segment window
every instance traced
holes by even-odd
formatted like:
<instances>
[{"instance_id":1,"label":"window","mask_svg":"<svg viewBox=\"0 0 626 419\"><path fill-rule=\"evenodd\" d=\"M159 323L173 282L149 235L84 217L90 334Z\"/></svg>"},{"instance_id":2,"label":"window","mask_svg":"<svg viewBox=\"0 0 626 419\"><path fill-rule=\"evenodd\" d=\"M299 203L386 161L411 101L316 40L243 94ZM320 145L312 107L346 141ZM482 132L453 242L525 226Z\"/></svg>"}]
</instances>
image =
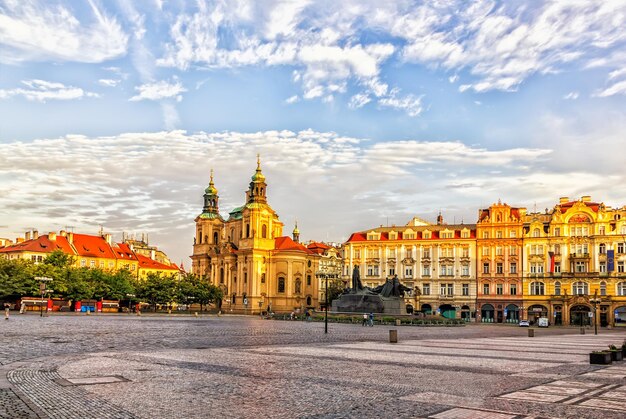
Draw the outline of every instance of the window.
<instances>
[{"instance_id":1,"label":"window","mask_svg":"<svg viewBox=\"0 0 626 419\"><path fill-rule=\"evenodd\" d=\"M311 275L307 275L306 279L307 285L307 286L311 286Z\"/></svg>"},{"instance_id":2,"label":"window","mask_svg":"<svg viewBox=\"0 0 626 419\"><path fill-rule=\"evenodd\" d=\"M606 273L607 271L607 267L606 262L600 262L599 265L599 272L602 273Z\"/></svg>"},{"instance_id":3,"label":"window","mask_svg":"<svg viewBox=\"0 0 626 419\"><path fill-rule=\"evenodd\" d=\"M489 237L489 235L488 231L484 231L483 234L483 239L488 239Z\"/></svg>"},{"instance_id":4,"label":"window","mask_svg":"<svg viewBox=\"0 0 626 419\"><path fill-rule=\"evenodd\" d=\"M360 249L354 249L354 258L356 259L360 259Z\"/></svg>"},{"instance_id":5,"label":"window","mask_svg":"<svg viewBox=\"0 0 626 419\"><path fill-rule=\"evenodd\" d=\"M561 283L558 281L556 281L554 286L555 288L555 294L556 296L560 296L561 294Z\"/></svg>"},{"instance_id":6,"label":"window","mask_svg":"<svg viewBox=\"0 0 626 419\"><path fill-rule=\"evenodd\" d=\"M490 248L487 246L483 246L482 249L482 256L490 256Z\"/></svg>"},{"instance_id":7,"label":"window","mask_svg":"<svg viewBox=\"0 0 626 419\"><path fill-rule=\"evenodd\" d=\"M80 264L81 267L86 267L86 261L85 259L81 259Z\"/></svg>"},{"instance_id":8,"label":"window","mask_svg":"<svg viewBox=\"0 0 626 419\"><path fill-rule=\"evenodd\" d=\"M465 258L469 258L469 247L463 247L461 257Z\"/></svg>"},{"instance_id":9,"label":"window","mask_svg":"<svg viewBox=\"0 0 626 419\"><path fill-rule=\"evenodd\" d=\"M532 282L530 285L530 295L544 295L544 283L542 282Z\"/></svg>"},{"instance_id":10,"label":"window","mask_svg":"<svg viewBox=\"0 0 626 419\"><path fill-rule=\"evenodd\" d=\"M496 231L496 238L501 239L503 236L503 234L501 230L497 230L499 231Z\"/></svg>"},{"instance_id":11,"label":"window","mask_svg":"<svg viewBox=\"0 0 626 419\"><path fill-rule=\"evenodd\" d=\"M449 257L447 258L453 257L453 248L442 248L441 251L441 257Z\"/></svg>"},{"instance_id":12,"label":"window","mask_svg":"<svg viewBox=\"0 0 626 419\"><path fill-rule=\"evenodd\" d=\"M533 274L541 274L544 272L544 268L543 263L539 262L532 262L530 266L530 273Z\"/></svg>"},{"instance_id":13,"label":"window","mask_svg":"<svg viewBox=\"0 0 626 419\"><path fill-rule=\"evenodd\" d=\"M605 226L600 226L599 229L598 234L601 235L605 235Z\"/></svg>"},{"instance_id":14,"label":"window","mask_svg":"<svg viewBox=\"0 0 626 419\"><path fill-rule=\"evenodd\" d=\"M370 258L378 258L379 256L379 254L378 249L367 249L367 257Z\"/></svg>"},{"instance_id":15,"label":"window","mask_svg":"<svg viewBox=\"0 0 626 419\"><path fill-rule=\"evenodd\" d=\"M516 295L517 293L517 284L510 284L510 295Z\"/></svg>"},{"instance_id":16,"label":"window","mask_svg":"<svg viewBox=\"0 0 626 419\"><path fill-rule=\"evenodd\" d=\"M470 235L469 231L464 230L461 234L461 238L469 238L470 236Z\"/></svg>"},{"instance_id":17,"label":"window","mask_svg":"<svg viewBox=\"0 0 626 419\"><path fill-rule=\"evenodd\" d=\"M449 239L454 237L454 232L441 232L440 234L440 238Z\"/></svg>"},{"instance_id":18,"label":"window","mask_svg":"<svg viewBox=\"0 0 626 419\"><path fill-rule=\"evenodd\" d=\"M405 278L412 278L413 276L413 267L405 267Z\"/></svg>"},{"instance_id":19,"label":"window","mask_svg":"<svg viewBox=\"0 0 626 419\"><path fill-rule=\"evenodd\" d=\"M388 275L393 276L395 275L395 268L389 268L389 272Z\"/></svg>"},{"instance_id":20,"label":"window","mask_svg":"<svg viewBox=\"0 0 626 419\"><path fill-rule=\"evenodd\" d=\"M266 281L265 273L262 273L261 276L261 283L265 283ZM310 274L307 278L308 284L309 286L310 284Z\"/></svg>"},{"instance_id":21,"label":"window","mask_svg":"<svg viewBox=\"0 0 626 419\"><path fill-rule=\"evenodd\" d=\"M406 258L412 258L412 250L413 249L407 248L405 252L406 256Z\"/></svg>"},{"instance_id":22,"label":"window","mask_svg":"<svg viewBox=\"0 0 626 419\"><path fill-rule=\"evenodd\" d=\"M558 236L556 237L560 236L560 228L558 227L557 226L554 230L554 236Z\"/></svg>"},{"instance_id":23,"label":"window","mask_svg":"<svg viewBox=\"0 0 626 419\"><path fill-rule=\"evenodd\" d=\"M423 276L430 276L430 266L423 266Z\"/></svg>"},{"instance_id":24,"label":"window","mask_svg":"<svg viewBox=\"0 0 626 419\"><path fill-rule=\"evenodd\" d=\"M377 265L368 265L367 268L367 275L370 276L379 276L379 266Z\"/></svg>"},{"instance_id":25,"label":"window","mask_svg":"<svg viewBox=\"0 0 626 419\"><path fill-rule=\"evenodd\" d=\"M430 283L424 283L422 289L423 296L424 295L430 295Z\"/></svg>"},{"instance_id":26,"label":"window","mask_svg":"<svg viewBox=\"0 0 626 419\"><path fill-rule=\"evenodd\" d=\"M453 266L451 265L441 265L440 268L440 275L443 276L453 276Z\"/></svg>"},{"instance_id":27,"label":"window","mask_svg":"<svg viewBox=\"0 0 626 419\"><path fill-rule=\"evenodd\" d=\"M513 256L517 255L518 251L517 250L517 246L510 246L509 249L509 255Z\"/></svg>"},{"instance_id":28,"label":"window","mask_svg":"<svg viewBox=\"0 0 626 419\"><path fill-rule=\"evenodd\" d=\"M96 264L96 261L95 260L91 260L90 263L90 268L95 268Z\"/></svg>"},{"instance_id":29,"label":"window","mask_svg":"<svg viewBox=\"0 0 626 419\"><path fill-rule=\"evenodd\" d=\"M247 279L248 277L247 272L244 272L244 283L247 283Z\"/></svg>"},{"instance_id":30,"label":"window","mask_svg":"<svg viewBox=\"0 0 626 419\"><path fill-rule=\"evenodd\" d=\"M561 262L555 262L554 267L554 273L561 273Z\"/></svg>"},{"instance_id":31,"label":"window","mask_svg":"<svg viewBox=\"0 0 626 419\"><path fill-rule=\"evenodd\" d=\"M626 282L621 282L617 284L617 291L619 296L626 296Z\"/></svg>"},{"instance_id":32,"label":"window","mask_svg":"<svg viewBox=\"0 0 626 419\"><path fill-rule=\"evenodd\" d=\"M619 253L621 254L625 253L626 244L624 243L618 243L617 246L617 253Z\"/></svg>"},{"instance_id":33,"label":"window","mask_svg":"<svg viewBox=\"0 0 626 419\"><path fill-rule=\"evenodd\" d=\"M572 289L572 294L577 295L587 295L588 293L588 284L584 282L577 282L573 284Z\"/></svg>"},{"instance_id":34,"label":"window","mask_svg":"<svg viewBox=\"0 0 626 419\"><path fill-rule=\"evenodd\" d=\"M105 262L104 261L100 261L99 266L101 269L104 269L105 265Z\"/></svg>"},{"instance_id":35,"label":"window","mask_svg":"<svg viewBox=\"0 0 626 419\"><path fill-rule=\"evenodd\" d=\"M462 272L462 276L469 276L470 274L470 269L469 265L465 264L461 266Z\"/></svg>"},{"instance_id":36,"label":"window","mask_svg":"<svg viewBox=\"0 0 626 419\"><path fill-rule=\"evenodd\" d=\"M424 248L423 251L423 258L428 259L430 259L430 248Z\"/></svg>"},{"instance_id":37,"label":"window","mask_svg":"<svg viewBox=\"0 0 626 419\"><path fill-rule=\"evenodd\" d=\"M555 244L554 248L554 252L556 255L560 255L561 253L561 248L559 244Z\"/></svg>"},{"instance_id":38,"label":"window","mask_svg":"<svg viewBox=\"0 0 626 419\"><path fill-rule=\"evenodd\" d=\"M415 234L413 233L404 233L403 236L404 239L415 239Z\"/></svg>"},{"instance_id":39,"label":"window","mask_svg":"<svg viewBox=\"0 0 626 419\"><path fill-rule=\"evenodd\" d=\"M483 294L485 295L489 295L490 291L490 285L488 283L484 283L483 286Z\"/></svg>"},{"instance_id":40,"label":"window","mask_svg":"<svg viewBox=\"0 0 626 419\"><path fill-rule=\"evenodd\" d=\"M532 237L540 237L540 229L538 228L534 228L536 229L533 229Z\"/></svg>"},{"instance_id":41,"label":"window","mask_svg":"<svg viewBox=\"0 0 626 419\"><path fill-rule=\"evenodd\" d=\"M624 273L625 271L625 265L624 261L618 261L617 266L617 272L620 273Z\"/></svg>"},{"instance_id":42,"label":"window","mask_svg":"<svg viewBox=\"0 0 626 419\"><path fill-rule=\"evenodd\" d=\"M587 271L587 262L583 261L576 261L575 264L575 272L580 273L588 272Z\"/></svg>"},{"instance_id":43,"label":"window","mask_svg":"<svg viewBox=\"0 0 626 419\"><path fill-rule=\"evenodd\" d=\"M496 249L496 256L503 256L504 252L503 254L503 247L501 246L497 246Z\"/></svg>"},{"instance_id":44,"label":"window","mask_svg":"<svg viewBox=\"0 0 626 419\"><path fill-rule=\"evenodd\" d=\"M390 248L392 249L388 249L388 253L389 253L388 257L391 258L395 258L396 256L396 249L394 248Z\"/></svg>"},{"instance_id":45,"label":"window","mask_svg":"<svg viewBox=\"0 0 626 419\"><path fill-rule=\"evenodd\" d=\"M600 295L602 296L606 296L606 282L602 281L600 284Z\"/></svg>"},{"instance_id":46,"label":"window","mask_svg":"<svg viewBox=\"0 0 626 419\"><path fill-rule=\"evenodd\" d=\"M599 253L602 254L606 254L606 244L602 243L599 246Z\"/></svg>"},{"instance_id":47,"label":"window","mask_svg":"<svg viewBox=\"0 0 626 419\"><path fill-rule=\"evenodd\" d=\"M512 238L516 238L517 234L516 236L516 231L514 230L510 230L510 232L509 237Z\"/></svg>"},{"instance_id":48,"label":"window","mask_svg":"<svg viewBox=\"0 0 626 419\"><path fill-rule=\"evenodd\" d=\"M497 262L496 265L496 273L499 274L503 274L504 269L503 268L503 263L501 262Z\"/></svg>"},{"instance_id":49,"label":"window","mask_svg":"<svg viewBox=\"0 0 626 419\"><path fill-rule=\"evenodd\" d=\"M531 245L530 248L530 254L533 255L543 255L544 253L543 245Z\"/></svg>"},{"instance_id":50,"label":"window","mask_svg":"<svg viewBox=\"0 0 626 419\"><path fill-rule=\"evenodd\" d=\"M517 263L515 262L511 262L510 265L510 273L512 274L516 274L517 272Z\"/></svg>"},{"instance_id":51,"label":"window","mask_svg":"<svg viewBox=\"0 0 626 419\"><path fill-rule=\"evenodd\" d=\"M263 224L262 227L261 232L262 234L261 233L262 238L267 238L267 225Z\"/></svg>"},{"instance_id":52,"label":"window","mask_svg":"<svg viewBox=\"0 0 626 419\"><path fill-rule=\"evenodd\" d=\"M496 294L498 295L502 295L503 293L503 284L496 284Z\"/></svg>"},{"instance_id":53,"label":"window","mask_svg":"<svg viewBox=\"0 0 626 419\"><path fill-rule=\"evenodd\" d=\"M453 284L451 283L443 283L441 284L440 285L440 295L445 296L453 296Z\"/></svg>"},{"instance_id":54,"label":"window","mask_svg":"<svg viewBox=\"0 0 626 419\"><path fill-rule=\"evenodd\" d=\"M285 280L283 277L279 277L278 280L278 293L284 293L285 291Z\"/></svg>"},{"instance_id":55,"label":"window","mask_svg":"<svg viewBox=\"0 0 626 419\"><path fill-rule=\"evenodd\" d=\"M469 296L469 284L465 283L463 284L462 285L462 295L465 296Z\"/></svg>"},{"instance_id":56,"label":"window","mask_svg":"<svg viewBox=\"0 0 626 419\"><path fill-rule=\"evenodd\" d=\"M483 263L483 272L484 274L488 274L490 269L489 264L490 263L487 262Z\"/></svg>"}]
</instances>

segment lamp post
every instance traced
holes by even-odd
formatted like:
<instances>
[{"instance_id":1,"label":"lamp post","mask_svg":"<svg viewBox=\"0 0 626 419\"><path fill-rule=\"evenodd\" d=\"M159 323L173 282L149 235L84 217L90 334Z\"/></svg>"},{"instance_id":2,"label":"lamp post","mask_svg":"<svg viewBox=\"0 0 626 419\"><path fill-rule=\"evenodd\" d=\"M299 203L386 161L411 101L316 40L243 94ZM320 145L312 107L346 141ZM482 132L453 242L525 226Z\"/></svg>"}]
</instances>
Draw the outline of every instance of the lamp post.
<instances>
[{"instance_id":1,"label":"lamp post","mask_svg":"<svg viewBox=\"0 0 626 419\"><path fill-rule=\"evenodd\" d=\"M319 271L316 273L316 277L320 279L324 279L325 283L325 319L324 317L325 325L324 333L328 334L328 280L337 278L338 275L335 270L337 266L332 259L327 266L321 266Z\"/></svg>"},{"instance_id":2,"label":"lamp post","mask_svg":"<svg viewBox=\"0 0 626 419\"><path fill-rule=\"evenodd\" d=\"M135 294L133 294L127 293L126 296L129 297L128 308L128 313L131 314L131 306L132 298L135 297Z\"/></svg>"},{"instance_id":3,"label":"lamp post","mask_svg":"<svg viewBox=\"0 0 626 419\"><path fill-rule=\"evenodd\" d=\"M589 301L593 304L594 310L593 316L594 326L594 333L596 336L598 332L597 327L598 320L597 317L597 305L602 302L600 301L602 300L597 297L597 289L594 294L594 297Z\"/></svg>"},{"instance_id":4,"label":"lamp post","mask_svg":"<svg viewBox=\"0 0 626 419\"><path fill-rule=\"evenodd\" d=\"M44 294L46 290L46 286L45 283L53 280L52 278L43 276L38 276L33 279L40 281L41 304L40 307L40 317L43 317L43 304Z\"/></svg>"}]
</instances>

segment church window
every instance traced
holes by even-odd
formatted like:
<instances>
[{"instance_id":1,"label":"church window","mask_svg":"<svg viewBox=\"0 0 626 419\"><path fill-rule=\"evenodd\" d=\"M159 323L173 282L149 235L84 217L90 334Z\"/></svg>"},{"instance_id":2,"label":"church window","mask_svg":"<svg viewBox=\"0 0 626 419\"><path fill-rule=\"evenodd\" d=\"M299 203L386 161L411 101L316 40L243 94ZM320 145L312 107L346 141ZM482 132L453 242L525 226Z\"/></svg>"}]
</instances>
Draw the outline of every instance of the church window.
<instances>
[{"instance_id":1,"label":"church window","mask_svg":"<svg viewBox=\"0 0 626 419\"><path fill-rule=\"evenodd\" d=\"M249 238L250 236L250 225L248 224L246 224L246 238Z\"/></svg>"},{"instance_id":2,"label":"church window","mask_svg":"<svg viewBox=\"0 0 626 419\"><path fill-rule=\"evenodd\" d=\"M311 296L307 296L306 303L309 307L310 306L312 305L312 301Z\"/></svg>"},{"instance_id":3,"label":"church window","mask_svg":"<svg viewBox=\"0 0 626 419\"><path fill-rule=\"evenodd\" d=\"M540 229L538 228L537 228L533 229L533 231L532 236L535 237L540 237Z\"/></svg>"},{"instance_id":4,"label":"church window","mask_svg":"<svg viewBox=\"0 0 626 419\"><path fill-rule=\"evenodd\" d=\"M267 238L267 225L263 224L262 227L262 238Z\"/></svg>"},{"instance_id":5,"label":"church window","mask_svg":"<svg viewBox=\"0 0 626 419\"><path fill-rule=\"evenodd\" d=\"M213 237L213 242L214 244L218 244L218 237L219 237L217 232L214 232Z\"/></svg>"},{"instance_id":6,"label":"church window","mask_svg":"<svg viewBox=\"0 0 626 419\"><path fill-rule=\"evenodd\" d=\"M278 292L280 293L284 293L285 291L285 280L283 277L279 277L278 280Z\"/></svg>"},{"instance_id":7,"label":"church window","mask_svg":"<svg viewBox=\"0 0 626 419\"><path fill-rule=\"evenodd\" d=\"M307 286L310 286L311 284L311 275L307 275Z\"/></svg>"},{"instance_id":8,"label":"church window","mask_svg":"<svg viewBox=\"0 0 626 419\"><path fill-rule=\"evenodd\" d=\"M265 273L262 273L261 276L261 283L265 283Z\"/></svg>"}]
</instances>

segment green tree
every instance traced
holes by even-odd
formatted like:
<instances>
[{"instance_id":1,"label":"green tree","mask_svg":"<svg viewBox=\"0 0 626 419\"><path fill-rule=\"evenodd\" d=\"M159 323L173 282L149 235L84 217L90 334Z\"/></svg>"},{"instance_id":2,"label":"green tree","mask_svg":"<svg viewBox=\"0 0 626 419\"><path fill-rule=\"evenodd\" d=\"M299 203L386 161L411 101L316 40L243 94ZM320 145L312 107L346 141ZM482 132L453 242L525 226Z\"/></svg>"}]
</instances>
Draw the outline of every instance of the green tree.
<instances>
[{"instance_id":1,"label":"green tree","mask_svg":"<svg viewBox=\"0 0 626 419\"><path fill-rule=\"evenodd\" d=\"M74 262L74 257L65 253L61 250L57 249L48 255L44 260L44 264L52 265L61 268L68 268L72 266Z\"/></svg>"},{"instance_id":2,"label":"green tree","mask_svg":"<svg viewBox=\"0 0 626 419\"><path fill-rule=\"evenodd\" d=\"M176 299L176 284L175 275L166 276L154 273L149 273L144 281L137 284L137 296L151 304L156 312L157 304L169 304Z\"/></svg>"},{"instance_id":3,"label":"green tree","mask_svg":"<svg viewBox=\"0 0 626 419\"><path fill-rule=\"evenodd\" d=\"M343 293L344 289L344 284L342 280L334 280L330 279L328 282L328 298L329 310L333 300L338 298ZM324 281L322 281L322 287L326 287ZM325 301L320 301L321 304L325 303ZM326 289L322 288L324 290Z\"/></svg>"},{"instance_id":4,"label":"green tree","mask_svg":"<svg viewBox=\"0 0 626 419\"><path fill-rule=\"evenodd\" d=\"M39 292L38 283L34 280L35 274L35 266L32 261L23 259L14 259L10 260L0 257L0 299L11 301L16 300L23 296L36 296Z\"/></svg>"}]
</instances>

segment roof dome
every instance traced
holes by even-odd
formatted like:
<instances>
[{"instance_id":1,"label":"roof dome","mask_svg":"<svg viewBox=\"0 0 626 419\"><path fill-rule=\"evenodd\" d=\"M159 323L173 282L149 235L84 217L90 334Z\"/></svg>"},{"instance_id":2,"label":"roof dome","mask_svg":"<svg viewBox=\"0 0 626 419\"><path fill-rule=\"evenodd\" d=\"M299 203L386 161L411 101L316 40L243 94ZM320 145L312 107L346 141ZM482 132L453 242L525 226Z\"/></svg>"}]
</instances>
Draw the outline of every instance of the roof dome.
<instances>
[{"instance_id":1,"label":"roof dome","mask_svg":"<svg viewBox=\"0 0 626 419\"><path fill-rule=\"evenodd\" d=\"M213 180L213 170L211 170L210 182L209 186L205 189L205 194L213 195L217 195L218 192L216 188L215 187Z\"/></svg>"}]
</instances>

